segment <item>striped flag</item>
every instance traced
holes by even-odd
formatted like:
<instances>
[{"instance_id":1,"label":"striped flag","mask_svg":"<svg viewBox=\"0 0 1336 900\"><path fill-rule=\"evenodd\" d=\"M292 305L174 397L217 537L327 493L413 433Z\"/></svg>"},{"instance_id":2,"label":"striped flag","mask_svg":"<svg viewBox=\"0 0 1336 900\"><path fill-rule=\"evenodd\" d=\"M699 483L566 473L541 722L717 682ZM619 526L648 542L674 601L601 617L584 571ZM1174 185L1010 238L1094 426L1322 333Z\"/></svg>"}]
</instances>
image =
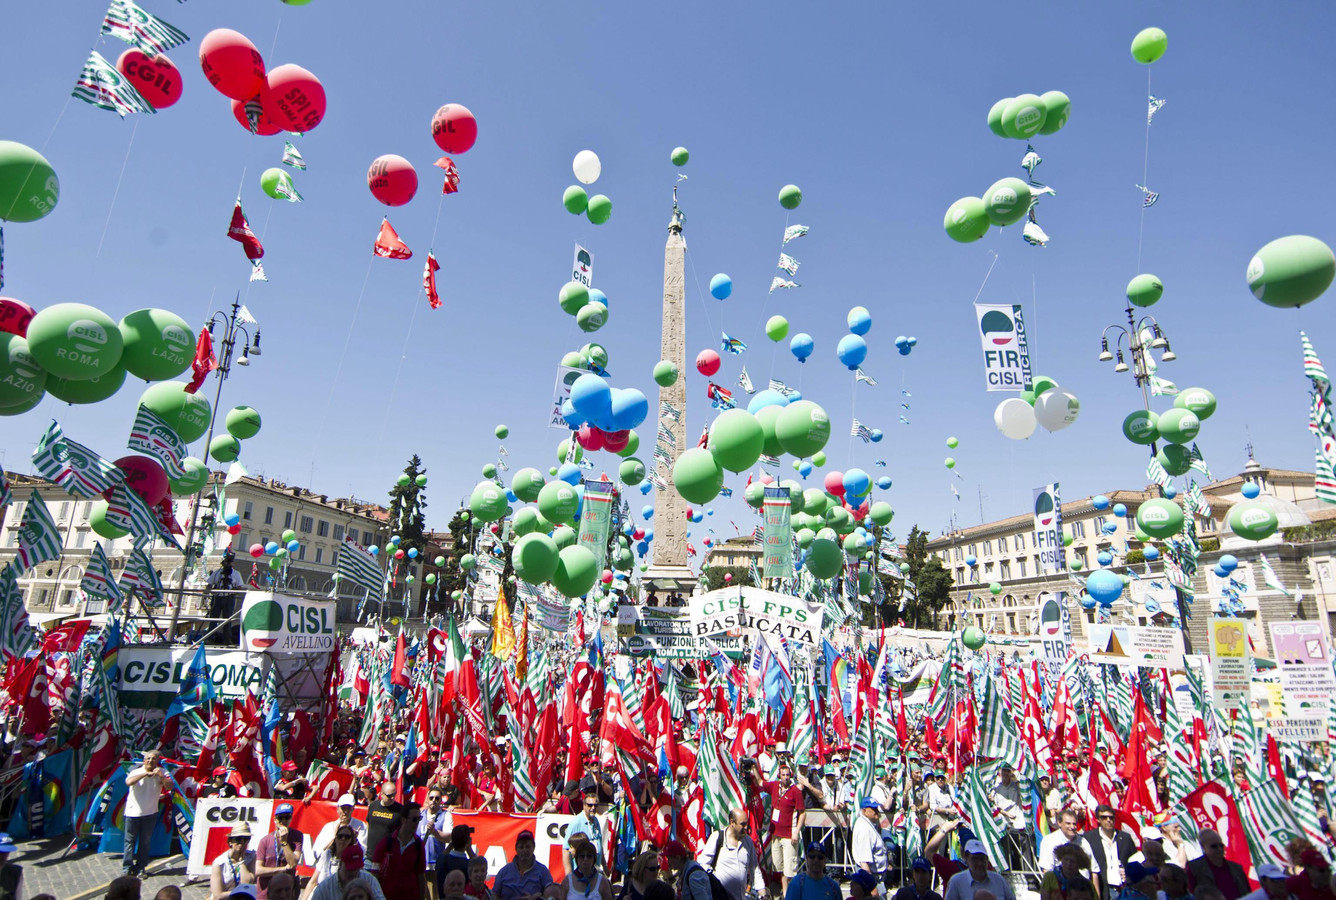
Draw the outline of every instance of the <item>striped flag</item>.
<instances>
[{"instance_id":1,"label":"striped flag","mask_svg":"<svg viewBox=\"0 0 1336 900\"><path fill-rule=\"evenodd\" d=\"M94 545L87 568L80 584L80 590L88 597L103 601L106 605L104 612L114 615L119 611L121 600L121 593L112 573L110 564L102 545L99 543Z\"/></svg>"},{"instance_id":2,"label":"striped flag","mask_svg":"<svg viewBox=\"0 0 1336 900\"><path fill-rule=\"evenodd\" d=\"M33 490L25 508L18 535L18 546L16 556L17 574L21 574L37 564L56 559L61 555L61 536L54 520L38 492Z\"/></svg>"},{"instance_id":3,"label":"striped flag","mask_svg":"<svg viewBox=\"0 0 1336 900\"><path fill-rule=\"evenodd\" d=\"M71 95L92 105L115 112L122 117L131 113L145 113L152 114L156 111L130 82L125 79L118 70L94 49L90 54L76 82Z\"/></svg>"},{"instance_id":4,"label":"striped flag","mask_svg":"<svg viewBox=\"0 0 1336 900\"><path fill-rule=\"evenodd\" d=\"M1189 451L1189 468L1200 472L1210 481L1214 481L1214 478L1205 462L1204 457L1197 444L1194 441Z\"/></svg>"},{"instance_id":5,"label":"striped flag","mask_svg":"<svg viewBox=\"0 0 1336 900\"><path fill-rule=\"evenodd\" d=\"M69 494L86 499L94 498L113 488L125 476L114 464L83 445L64 437L62 428L54 419L34 449L32 461L39 474L63 487Z\"/></svg>"},{"instance_id":6,"label":"striped flag","mask_svg":"<svg viewBox=\"0 0 1336 900\"><path fill-rule=\"evenodd\" d=\"M685 718L686 711L679 684L679 677L675 664L670 660L666 660L664 664L664 681L663 694L667 699L670 712L675 722Z\"/></svg>"},{"instance_id":7,"label":"striped flag","mask_svg":"<svg viewBox=\"0 0 1336 900\"><path fill-rule=\"evenodd\" d=\"M777 468L780 463L779 457L763 454L759 457L758 461L761 465L772 468Z\"/></svg>"},{"instance_id":8,"label":"striped flag","mask_svg":"<svg viewBox=\"0 0 1336 900\"><path fill-rule=\"evenodd\" d=\"M1141 184L1137 184L1136 187L1143 192L1143 209L1151 207L1158 201L1159 197L1158 192L1153 191Z\"/></svg>"},{"instance_id":9,"label":"striped flag","mask_svg":"<svg viewBox=\"0 0 1336 900\"><path fill-rule=\"evenodd\" d=\"M13 498L12 491L7 475L1 468L0 471L0 510L11 503Z\"/></svg>"},{"instance_id":10,"label":"striped flag","mask_svg":"<svg viewBox=\"0 0 1336 900\"><path fill-rule=\"evenodd\" d=\"M661 401L660 408L660 415L661 419L670 419L677 423L681 423L682 419L682 414L680 410L665 401Z\"/></svg>"},{"instance_id":11,"label":"striped flag","mask_svg":"<svg viewBox=\"0 0 1336 900\"><path fill-rule=\"evenodd\" d=\"M306 170L306 165L304 159L296 147L289 141L285 141L285 146L281 161L283 164L299 170Z\"/></svg>"},{"instance_id":12,"label":"striped flag","mask_svg":"<svg viewBox=\"0 0 1336 900\"><path fill-rule=\"evenodd\" d=\"M1001 762L995 761L984 765L975 764L967 767L968 772L963 804L968 814L971 827L988 852L989 859L999 871L1009 869L1009 860L1003 852L1001 843L1003 818L992 802L990 787L997 783Z\"/></svg>"},{"instance_id":13,"label":"striped flag","mask_svg":"<svg viewBox=\"0 0 1336 900\"><path fill-rule=\"evenodd\" d=\"M792 240L805 236L811 231L808 226L798 224L786 227L783 236L783 244L786 244Z\"/></svg>"},{"instance_id":14,"label":"striped flag","mask_svg":"<svg viewBox=\"0 0 1336 900\"><path fill-rule=\"evenodd\" d=\"M721 735L717 735L707 720L702 729L698 760L698 778L703 789L704 799L703 819L715 831L727 827L731 810L735 808L745 808L742 785L732 758L724 749L730 742Z\"/></svg>"},{"instance_id":15,"label":"striped flag","mask_svg":"<svg viewBox=\"0 0 1336 900\"><path fill-rule=\"evenodd\" d=\"M872 430L854 417L851 432L851 436L858 437L865 443L870 442L872 437Z\"/></svg>"},{"instance_id":16,"label":"striped flag","mask_svg":"<svg viewBox=\"0 0 1336 900\"><path fill-rule=\"evenodd\" d=\"M260 259L251 259L252 271L248 279L250 283L258 282L268 283L269 280Z\"/></svg>"},{"instance_id":17,"label":"striped flag","mask_svg":"<svg viewBox=\"0 0 1336 900\"><path fill-rule=\"evenodd\" d=\"M14 657L21 659L38 645L37 637L28 620L26 608L17 580L20 573L16 566L11 564L0 572L0 653L7 658Z\"/></svg>"},{"instance_id":18,"label":"striped flag","mask_svg":"<svg viewBox=\"0 0 1336 900\"><path fill-rule=\"evenodd\" d=\"M1163 487L1169 487L1172 483L1172 479L1157 458L1151 457L1147 465L1146 474L1151 481Z\"/></svg>"},{"instance_id":19,"label":"striped flag","mask_svg":"<svg viewBox=\"0 0 1336 900\"><path fill-rule=\"evenodd\" d=\"M1262 571L1264 584L1268 587L1279 592L1288 597L1292 597L1292 593L1285 588L1271 564L1267 559L1264 554L1259 554L1259 563Z\"/></svg>"},{"instance_id":20,"label":"striped flag","mask_svg":"<svg viewBox=\"0 0 1336 900\"><path fill-rule=\"evenodd\" d=\"M1148 99L1147 120L1148 126L1152 124L1154 117L1158 112L1168 101L1162 98L1158 98L1153 95L1149 95Z\"/></svg>"},{"instance_id":21,"label":"striped flag","mask_svg":"<svg viewBox=\"0 0 1336 900\"><path fill-rule=\"evenodd\" d=\"M183 461L188 454L188 446L170 425L149 408L141 404L138 408L127 445L129 449L145 454L159 461L170 478L177 479L184 477L186 473Z\"/></svg>"},{"instance_id":22,"label":"striped flag","mask_svg":"<svg viewBox=\"0 0 1336 900\"><path fill-rule=\"evenodd\" d=\"M1006 708L1002 695L998 692L991 675L985 675L982 691L983 701L980 717L980 755L1007 761L1019 768L1025 764L1025 748L1013 717Z\"/></svg>"},{"instance_id":23,"label":"striped flag","mask_svg":"<svg viewBox=\"0 0 1336 900\"><path fill-rule=\"evenodd\" d=\"M1283 866L1290 864L1285 845L1295 838L1304 836L1304 830L1291 805L1274 779L1268 779L1236 799L1239 812L1255 865L1268 862Z\"/></svg>"},{"instance_id":24,"label":"striped flag","mask_svg":"<svg viewBox=\"0 0 1336 900\"><path fill-rule=\"evenodd\" d=\"M1204 518L1210 516L1210 506L1199 486L1195 482L1195 480L1189 479L1189 485L1185 497L1185 505L1196 515Z\"/></svg>"},{"instance_id":25,"label":"striped flag","mask_svg":"<svg viewBox=\"0 0 1336 900\"><path fill-rule=\"evenodd\" d=\"M180 545L138 493L132 490L122 482L115 485L108 500L106 519L113 526L134 535L136 546L142 546L157 537L162 538L164 542L178 550L182 549Z\"/></svg>"},{"instance_id":26,"label":"striped flag","mask_svg":"<svg viewBox=\"0 0 1336 900\"><path fill-rule=\"evenodd\" d=\"M156 56L189 41L189 37L177 28L147 12L130 0L111 0L102 24L101 33L111 35L139 49L150 56Z\"/></svg>"},{"instance_id":27,"label":"striped flag","mask_svg":"<svg viewBox=\"0 0 1336 900\"><path fill-rule=\"evenodd\" d=\"M786 254L781 252L777 265L777 267L792 276L796 274L800 264L796 259Z\"/></svg>"},{"instance_id":28,"label":"striped flag","mask_svg":"<svg viewBox=\"0 0 1336 900\"><path fill-rule=\"evenodd\" d=\"M864 372L863 368L859 367L855 371L855 376L856 382L860 382L869 384L869 386L875 386L877 383L876 379Z\"/></svg>"},{"instance_id":29,"label":"striped flag","mask_svg":"<svg viewBox=\"0 0 1336 900\"><path fill-rule=\"evenodd\" d=\"M351 541L346 541L339 547L336 569L338 575L343 579L350 581L366 590L371 597L378 601L382 598L383 579L379 564L374 556Z\"/></svg>"},{"instance_id":30,"label":"striped flag","mask_svg":"<svg viewBox=\"0 0 1336 900\"><path fill-rule=\"evenodd\" d=\"M145 607L152 609L162 609L166 604L161 579L148 553L142 549L137 548L132 551L127 560L125 569L117 586L121 595L128 598L137 593Z\"/></svg>"},{"instance_id":31,"label":"striped flag","mask_svg":"<svg viewBox=\"0 0 1336 900\"><path fill-rule=\"evenodd\" d=\"M1320 440L1315 454L1315 491L1317 498L1327 503L1336 504L1336 439L1329 436Z\"/></svg>"},{"instance_id":32,"label":"striped flag","mask_svg":"<svg viewBox=\"0 0 1336 900\"><path fill-rule=\"evenodd\" d=\"M802 286L795 282L776 276L772 280L769 292L773 293L776 289L788 289Z\"/></svg>"},{"instance_id":33,"label":"striped flag","mask_svg":"<svg viewBox=\"0 0 1336 900\"><path fill-rule=\"evenodd\" d=\"M1304 375L1314 381L1318 381L1329 385L1330 381L1321 362L1305 332L1300 331L1303 354Z\"/></svg>"},{"instance_id":34,"label":"striped flag","mask_svg":"<svg viewBox=\"0 0 1336 900\"><path fill-rule=\"evenodd\" d=\"M753 394L756 392L755 388L744 366L739 377L738 384L746 393Z\"/></svg>"}]
</instances>

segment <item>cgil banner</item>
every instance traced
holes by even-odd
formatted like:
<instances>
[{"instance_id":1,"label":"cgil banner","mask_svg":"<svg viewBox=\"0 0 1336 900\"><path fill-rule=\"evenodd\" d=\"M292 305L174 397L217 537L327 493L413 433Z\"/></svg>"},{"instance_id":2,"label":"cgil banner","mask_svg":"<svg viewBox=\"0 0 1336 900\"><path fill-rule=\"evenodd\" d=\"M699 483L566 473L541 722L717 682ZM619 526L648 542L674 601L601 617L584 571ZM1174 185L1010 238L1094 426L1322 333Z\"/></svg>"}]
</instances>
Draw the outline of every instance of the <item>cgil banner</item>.
<instances>
[{"instance_id":1,"label":"cgil banner","mask_svg":"<svg viewBox=\"0 0 1336 900\"><path fill-rule=\"evenodd\" d=\"M247 591L242 605L240 638L242 650L257 652L303 653L328 653L334 648L335 636L336 602L331 600L311 600L291 595L261 591Z\"/></svg>"},{"instance_id":2,"label":"cgil banner","mask_svg":"<svg viewBox=\"0 0 1336 900\"><path fill-rule=\"evenodd\" d=\"M688 603L694 633L698 636L713 635L741 628L750 628L792 641L813 645L819 644L824 608L823 604L810 604L799 598L751 587L738 586L725 588L691 597Z\"/></svg>"},{"instance_id":3,"label":"cgil banner","mask_svg":"<svg viewBox=\"0 0 1336 900\"><path fill-rule=\"evenodd\" d=\"M1032 374L1022 309L1020 304L1011 305L975 304L981 340L987 387L987 391L1032 391Z\"/></svg>"}]
</instances>

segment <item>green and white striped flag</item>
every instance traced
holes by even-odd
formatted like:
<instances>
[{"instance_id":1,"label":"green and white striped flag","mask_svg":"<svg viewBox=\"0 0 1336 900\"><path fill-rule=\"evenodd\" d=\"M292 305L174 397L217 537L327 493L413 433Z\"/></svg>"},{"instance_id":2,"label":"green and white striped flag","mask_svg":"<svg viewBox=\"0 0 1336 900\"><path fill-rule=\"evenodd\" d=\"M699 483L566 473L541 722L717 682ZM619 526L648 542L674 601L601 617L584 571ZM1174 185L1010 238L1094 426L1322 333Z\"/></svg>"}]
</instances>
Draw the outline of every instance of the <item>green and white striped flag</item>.
<instances>
[{"instance_id":1,"label":"green and white striped flag","mask_svg":"<svg viewBox=\"0 0 1336 900\"><path fill-rule=\"evenodd\" d=\"M1164 468L1157 458L1152 456L1149 461L1147 466L1146 473L1147 477L1154 483L1164 487L1169 487L1172 483L1172 478Z\"/></svg>"},{"instance_id":2,"label":"green and white striped flag","mask_svg":"<svg viewBox=\"0 0 1336 900\"><path fill-rule=\"evenodd\" d=\"M1319 817L1328 814L1325 809L1319 812L1314 799L1311 782L1308 777L1304 777L1301 783L1297 785L1291 780L1290 800L1296 817L1308 838L1316 845L1322 846L1326 843L1327 837ZM1314 765L1316 760L1306 761Z\"/></svg>"},{"instance_id":3,"label":"green and white striped flag","mask_svg":"<svg viewBox=\"0 0 1336 900\"><path fill-rule=\"evenodd\" d=\"M306 170L306 165L304 159L296 147L289 141L285 141L285 146L281 162L285 165L301 170Z\"/></svg>"},{"instance_id":4,"label":"green and white striped flag","mask_svg":"<svg viewBox=\"0 0 1336 900\"><path fill-rule=\"evenodd\" d=\"M106 605L102 611L109 615L115 615L119 613L121 602L121 595L119 587L112 573L108 558L101 544L94 544L88 567L81 581L80 589L87 597L103 601Z\"/></svg>"},{"instance_id":5,"label":"green and white striped flag","mask_svg":"<svg viewBox=\"0 0 1336 900\"><path fill-rule=\"evenodd\" d=\"M142 549L137 548L130 553L125 568L117 587L123 596L127 598L137 593L146 608L153 610L161 609L166 606L163 587L160 577L148 553Z\"/></svg>"},{"instance_id":6,"label":"green and white striped flag","mask_svg":"<svg viewBox=\"0 0 1336 900\"><path fill-rule=\"evenodd\" d=\"M994 759L1007 761L1020 768L1025 764L1025 748L1013 717L1007 711L1001 694L997 691L992 676L986 673L981 693L983 697L983 707L980 713L980 755Z\"/></svg>"},{"instance_id":7,"label":"green and white striped flag","mask_svg":"<svg viewBox=\"0 0 1336 900\"><path fill-rule=\"evenodd\" d=\"M291 202L300 202L304 199L297 190L291 176L280 170L274 170L277 177L272 187L275 194Z\"/></svg>"},{"instance_id":8,"label":"green and white striped flag","mask_svg":"<svg viewBox=\"0 0 1336 900\"><path fill-rule=\"evenodd\" d=\"M744 792L732 758L725 749L729 741L716 733L707 720L702 729L698 762L698 771L704 795L703 820L715 831L727 827L731 809L744 807Z\"/></svg>"},{"instance_id":9,"label":"green and white striped flag","mask_svg":"<svg viewBox=\"0 0 1336 900\"><path fill-rule=\"evenodd\" d=\"M1287 843L1295 838L1304 836L1304 830L1291 805L1274 779L1268 779L1241 796L1235 798L1255 865L1270 862L1283 867L1290 863L1286 847Z\"/></svg>"},{"instance_id":10,"label":"green and white striped flag","mask_svg":"<svg viewBox=\"0 0 1336 900\"><path fill-rule=\"evenodd\" d=\"M1292 593L1285 588L1271 564L1267 559L1264 554L1259 554L1259 563L1263 576L1264 584L1268 587L1279 592L1288 597L1292 597Z\"/></svg>"},{"instance_id":11,"label":"green and white striped flag","mask_svg":"<svg viewBox=\"0 0 1336 900\"><path fill-rule=\"evenodd\" d=\"M189 37L177 28L145 11L130 0L111 0L101 28L101 33L111 35L136 47L150 56L156 56L189 41Z\"/></svg>"},{"instance_id":12,"label":"green and white striped flag","mask_svg":"<svg viewBox=\"0 0 1336 900\"><path fill-rule=\"evenodd\" d=\"M30 496L20 525L15 563L18 576L37 564L59 558L62 550L62 539L55 521L39 494L35 489Z\"/></svg>"},{"instance_id":13,"label":"green and white striped flag","mask_svg":"<svg viewBox=\"0 0 1336 900\"><path fill-rule=\"evenodd\" d=\"M1200 472L1210 481L1214 481L1214 477L1206 463L1204 457L1195 441L1191 446L1189 452L1189 468Z\"/></svg>"},{"instance_id":14,"label":"green and white striped flag","mask_svg":"<svg viewBox=\"0 0 1336 900\"><path fill-rule=\"evenodd\" d=\"M665 663L663 692L668 701L670 713L675 721L680 721L685 718L686 713L685 706L681 693L679 682L680 676L674 663L670 660L666 660Z\"/></svg>"},{"instance_id":15,"label":"green and white striped flag","mask_svg":"<svg viewBox=\"0 0 1336 900\"><path fill-rule=\"evenodd\" d=\"M861 801L862 798L870 796L875 780L875 761L878 757L874 717L871 710L864 710L861 721L854 735L849 757L850 767L854 773L854 781L855 799Z\"/></svg>"},{"instance_id":16,"label":"green and white striped flag","mask_svg":"<svg viewBox=\"0 0 1336 900\"><path fill-rule=\"evenodd\" d=\"M799 681L795 680L795 694L793 702L794 722L789 741L789 748L795 763L801 766L808 763L811 750L815 742L815 727L809 687L805 680Z\"/></svg>"},{"instance_id":17,"label":"green and white striped flag","mask_svg":"<svg viewBox=\"0 0 1336 900\"><path fill-rule=\"evenodd\" d=\"M125 79L118 70L94 49L90 54L76 82L71 95L92 105L115 112L121 117L133 113L145 113L152 114L156 111L130 82Z\"/></svg>"},{"instance_id":18,"label":"green and white striped flag","mask_svg":"<svg viewBox=\"0 0 1336 900\"><path fill-rule=\"evenodd\" d=\"M157 537L179 550L180 546L173 536L163 527L160 521L141 496L122 482L115 485L108 501L106 520L115 527L134 535L136 546L141 547Z\"/></svg>"},{"instance_id":19,"label":"green and white striped flag","mask_svg":"<svg viewBox=\"0 0 1336 900\"><path fill-rule=\"evenodd\" d=\"M1311 380L1324 383L1330 385L1330 380L1314 348L1304 331L1300 332L1302 345L1304 374Z\"/></svg>"},{"instance_id":20,"label":"green and white striped flag","mask_svg":"<svg viewBox=\"0 0 1336 900\"><path fill-rule=\"evenodd\" d=\"M111 462L85 446L64 436L62 427L54 419L33 450L32 459L34 466L43 477L58 484L71 495L86 499L99 497L124 478L123 472Z\"/></svg>"},{"instance_id":21,"label":"green and white striped flag","mask_svg":"<svg viewBox=\"0 0 1336 900\"><path fill-rule=\"evenodd\" d=\"M988 786L998 782L1001 762L994 761L988 764L969 766L963 800L963 804L969 817L971 827L988 852L989 859L999 872L1009 869L1009 862L1002 850L1001 842L1003 818L992 802Z\"/></svg>"},{"instance_id":22,"label":"green and white striped flag","mask_svg":"<svg viewBox=\"0 0 1336 900\"><path fill-rule=\"evenodd\" d=\"M12 490L6 473L0 468L0 511L12 501Z\"/></svg>"},{"instance_id":23,"label":"green and white striped flag","mask_svg":"<svg viewBox=\"0 0 1336 900\"><path fill-rule=\"evenodd\" d=\"M17 584L19 573L12 563L0 571L0 653L7 657L22 658L37 646L37 636L29 622L22 594Z\"/></svg>"},{"instance_id":24,"label":"green and white striped flag","mask_svg":"<svg viewBox=\"0 0 1336 900\"><path fill-rule=\"evenodd\" d=\"M184 460L188 454L187 444L169 424L149 408L141 404L138 408L127 445L129 449L145 454L155 459L163 466L169 478L178 479L186 475Z\"/></svg>"},{"instance_id":25,"label":"green and white striped flag","mask_svg":"<svg viewBox=\"0 0 1336 900\"><path fill-rule=\"evenodd\" d=\"M346 541L338 547L336 572L341 578L361 587L369 593L371 599L379 602L382 598L383 579L379 564L375 556L350 541Z\"/></svg>"}]
</instances>

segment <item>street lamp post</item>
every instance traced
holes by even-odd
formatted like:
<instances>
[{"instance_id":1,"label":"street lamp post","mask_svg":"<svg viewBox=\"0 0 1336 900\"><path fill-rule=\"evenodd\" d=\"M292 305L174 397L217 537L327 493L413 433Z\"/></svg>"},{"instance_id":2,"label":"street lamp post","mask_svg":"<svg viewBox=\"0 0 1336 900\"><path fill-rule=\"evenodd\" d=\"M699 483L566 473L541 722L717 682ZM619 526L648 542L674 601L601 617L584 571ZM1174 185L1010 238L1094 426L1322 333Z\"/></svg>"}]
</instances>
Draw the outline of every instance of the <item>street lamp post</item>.
<instances>
[{"instance_id":1,"label":"street lamp post","mask_svg":"<svg viewBox=\"0 0 1336 900\"><path fill-rule=\"evenodd\" d=\"M236 366L249 366L251 356L261 356L259 327L252 337L238 317L241 307L238 294L229 313L215 312L208 320L207 329L212 336L217 328L223 329L216 369L217 382L208 431L205 438L206 455L214 434L223 384L229 375L233 364L233 353L241 336L241 354L235 361ZM180 580L177 586L177 597L168 631L168 640L174 640L184 600L185 584L196 555L195 538L198 525L200 504L198 496L193 504ZM221 511L215 510L215 516Z\"/></svg>"}]
</instances>

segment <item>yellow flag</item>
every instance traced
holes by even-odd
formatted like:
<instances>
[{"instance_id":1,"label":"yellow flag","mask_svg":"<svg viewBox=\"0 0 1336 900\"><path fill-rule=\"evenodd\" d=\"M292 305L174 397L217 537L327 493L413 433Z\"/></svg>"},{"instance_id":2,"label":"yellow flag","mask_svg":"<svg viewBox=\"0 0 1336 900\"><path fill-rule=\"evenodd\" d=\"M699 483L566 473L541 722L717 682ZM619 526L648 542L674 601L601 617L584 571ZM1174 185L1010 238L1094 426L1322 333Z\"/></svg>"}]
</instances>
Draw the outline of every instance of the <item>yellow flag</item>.
<instances>
[{"instance_id":1,"label":"yellow flag","mask_svg":"<svg viewBox=\"0 0 1336 900\"><path fill-rule=\"evenodd\" d=\"M527 675L528 667L528 627L529 623L528 608L526 604L523 620L522 618L519 640L519 653L516 664L516 680L521 690Z\"/></svg>"},{"instance_id":2,"label":"yellow flag","mask_svg":"<svg viewBox=\"0 0 1336 900\"><path fill-rule=\"evenodd\" d=\"M495 604L492 622L492 642L491 653L498 659L505 660L509 658L516 646L516 638L507 605L503 586Z\"/></svg>"}]
</instances>

